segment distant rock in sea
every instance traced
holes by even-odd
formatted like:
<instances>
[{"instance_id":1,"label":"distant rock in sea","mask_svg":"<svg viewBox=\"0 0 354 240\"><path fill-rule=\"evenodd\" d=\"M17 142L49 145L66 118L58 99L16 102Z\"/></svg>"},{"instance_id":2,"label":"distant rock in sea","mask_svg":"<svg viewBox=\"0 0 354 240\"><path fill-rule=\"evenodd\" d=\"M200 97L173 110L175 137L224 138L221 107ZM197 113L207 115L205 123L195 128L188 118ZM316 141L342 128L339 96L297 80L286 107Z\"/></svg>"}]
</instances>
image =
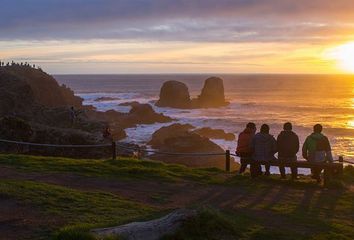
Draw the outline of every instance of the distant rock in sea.
<instances>
[{"instance_id":1,"label":"distant rock in sea","mask_svg":"<svg viewBox=\"0 0 354 240\"><path fill-rule=\"evenodd\" d=\"M174 119L159 113L156 113L150 104L142 104L137 102L133 104L131 110L127 113L118 112L114 110L109 110L105 112L93 111L88 111L87 113L90 118L99 121L104 121L110 123L110 125L115 125L121 128L129 128L134 127L138 124L146 124L163 123L170 122Z\"/></svg>"},{"instance_id":2,"label":"distant rock in sea","mask_svg":"<svg viewBox=\"0 0 354 240\"><path fill-rule=\"evenodd\" d=\"M126 102L118 104L118 106L131 106L131 107L135 105L139 105L140 103L136 101L131 101L133 102Z\"/></svg>"},{"instance_id":3,"label":"distant rock in sea","mask_svg":"<svg viewBox=\"0 0 354 240\"><path fill-rule=\"evenodd\" d=\"M93 101L100 102L105 101L109 101L120 100L120 98L106 97L100 97L98 98L97 98Z\"/></svg>"},{"instance_id":4,"label":"distant rock in sea","mask_svg":"<svg viewBox=\"0 0 354 240\"><path fill-rule=\"evenodd\" d=\"M184 83L177 81L168 81L163 84L163 85L160 91L160 99L157 101L156 106L162 107L183 108L190 108L191 106L191 101L189 93L188 88Z\"/></svg>"},{"instance_id":5,"label":"distant rock in sea","mask_svg":"<svg viewBox=\"0 0 354 240\"><path fill-rule=\"evenodd\" d=\"M210 108L227 106L229 103L225 101L224 89L223 80L217 77L212 77L205 80L204 86L202 90L200 95L195 99L191 99L189 94L188 87L184 83L177 81L169 81L165 82L161 88L159 100L156 102L156 106L163 107L167 107L184 109L199 108Z\"/></svg>"},{"instance_id":6,"label":"distant rock in sea","mask_svg":"<svg viewBox=\"0 0 354 240\"><path fill-rule=\"evenodd\" d=\"M196 107L220 107L228 105L229 103L225 101L224 88L223 81L221 78L215 77L211 77L207 79L206 78L204 85L204 86L199 97L195 100L194 100L193 104L196 104Z\"/></svg>"}]
</instances>

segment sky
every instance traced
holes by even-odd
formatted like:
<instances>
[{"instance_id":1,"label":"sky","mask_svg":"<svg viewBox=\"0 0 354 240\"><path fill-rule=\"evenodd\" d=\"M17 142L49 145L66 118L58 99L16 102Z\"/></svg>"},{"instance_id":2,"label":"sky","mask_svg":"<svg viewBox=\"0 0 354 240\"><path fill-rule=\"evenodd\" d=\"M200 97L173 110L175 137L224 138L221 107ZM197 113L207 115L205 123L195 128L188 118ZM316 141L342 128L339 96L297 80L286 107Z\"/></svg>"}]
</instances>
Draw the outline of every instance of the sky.
<instances>
[{"instance_id":1,"label":"sky","mask_svg":"<svg viewBox=\"0 0 354 240\"><path fill-rule=\"evenodd\" d=\"M0 0L0 59L7 61L25 61L39 65L45 70L53 74L80 73L84 74L101 73L345 73L354 72L354 58L350 54L354 49L354 0L185 0Z\"/></svg>"}]
</instances>

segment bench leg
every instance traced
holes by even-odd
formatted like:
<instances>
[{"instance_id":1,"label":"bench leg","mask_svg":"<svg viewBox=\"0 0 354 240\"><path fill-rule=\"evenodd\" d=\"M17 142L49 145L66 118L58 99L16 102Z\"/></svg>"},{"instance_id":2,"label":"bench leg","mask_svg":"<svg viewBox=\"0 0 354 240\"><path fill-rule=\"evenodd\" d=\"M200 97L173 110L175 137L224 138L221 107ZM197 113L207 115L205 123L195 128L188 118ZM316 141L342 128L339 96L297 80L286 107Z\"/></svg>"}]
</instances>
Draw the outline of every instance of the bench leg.
<instances>
[{"instance_id":1,"label":"bench leg","mask_svg":"<svg viewBox=\"0 0 354 240\"><path fill-rule=\"evenodd\" d=\"M325 167L324 170L324 186L328 186L331 180L332 176L332 169L327 167Z\"/></svg>"}]
</instances>

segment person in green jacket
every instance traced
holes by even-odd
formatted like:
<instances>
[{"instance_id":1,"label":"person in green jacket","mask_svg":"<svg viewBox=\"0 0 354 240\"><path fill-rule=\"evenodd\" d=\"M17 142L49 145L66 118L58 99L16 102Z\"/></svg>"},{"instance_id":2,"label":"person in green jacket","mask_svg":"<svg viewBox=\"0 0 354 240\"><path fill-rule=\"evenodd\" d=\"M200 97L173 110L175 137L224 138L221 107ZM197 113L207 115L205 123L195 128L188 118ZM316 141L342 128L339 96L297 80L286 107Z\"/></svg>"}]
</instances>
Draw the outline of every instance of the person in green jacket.
<instances>
[{"instance_id":1,"label":"person in green jacket","mask_svg":"<svg viewBox=\"0 0 354 240\"><path fill-rule=\"evenodd\" d=\"M327 162L325 161L333 162L333 159L331 151L331 147L328 138L324 135L322 133L322 129L323 129L322 125L318 124L316 124L313 128L314 132L309 136L306 139L303 145L302 152L303 157L307 160L311 162ZM315 167L311 169L313 175L312 177L318 181L316 182L321 182L320 174L321 174L322 169L317 167Z\"/></svg>"}]
</instances>

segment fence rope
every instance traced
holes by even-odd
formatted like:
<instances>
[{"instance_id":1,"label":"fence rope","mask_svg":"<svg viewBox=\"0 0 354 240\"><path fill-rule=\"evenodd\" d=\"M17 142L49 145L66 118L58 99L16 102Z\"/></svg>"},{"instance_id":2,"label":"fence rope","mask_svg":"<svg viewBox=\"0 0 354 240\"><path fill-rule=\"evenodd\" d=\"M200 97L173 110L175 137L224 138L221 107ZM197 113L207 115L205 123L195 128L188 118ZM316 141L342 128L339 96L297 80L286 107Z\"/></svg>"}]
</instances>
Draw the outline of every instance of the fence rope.
<instances>
[{"instance_id":1,"label":"fence rope","mask_svg":"<svg viewBox=\"0 0 354 240\"><path fill-rule=\"evenodd\" d=\"M127 146L122 143L116 142L117 146L124 149L138 151L148 153L158 154L162 155L179 156L225 156L225 153L183 153L163 152L159 151L151 150L140 149L139 147L133 147ZM0 139L0 142L18 144L16 145L37 146L51 147L66 148L81 148L102 147L110 147L113 145L109 144L105 144L87 145L71 145L49 144L45 144L37 143L25 142L9 140L4 139ZM343 160L344 163L354 164L354 162L346 160ZM237 157L238 157L236 154L230 153L230 156ZM335 160L336 162L339 160Z\"/></svg>"},{"instance_id":2,"label":"fence rope","mask_svg":"<svg viewBox=\"0 0 354 240\"><path fill-rule=\"evenodd\" d=\"M151 153L164 155L179 156L225 156L225 153L180 153L164 152L152 150L139 149L138 147L133 147L125 146L125 145L121 143L117 143L117 146L128 150L140 151L141 152Z\"/></svg>"},{"instance_id":3,"label":"fence rope","mask_svg":"<svg viewBox=\"0 0 354 240\"><path fill-rule=\"evenodd\" d=\"M68 148L80 148L97 147L107 147L111 146L111 144L107 144L89 145L69 145L51 144L43 144L37 143L23 142L10 140L0 139L0 142L11 143L20 145L33 146L40 146L51 147Z\"/></svg>"}]
</instances>

